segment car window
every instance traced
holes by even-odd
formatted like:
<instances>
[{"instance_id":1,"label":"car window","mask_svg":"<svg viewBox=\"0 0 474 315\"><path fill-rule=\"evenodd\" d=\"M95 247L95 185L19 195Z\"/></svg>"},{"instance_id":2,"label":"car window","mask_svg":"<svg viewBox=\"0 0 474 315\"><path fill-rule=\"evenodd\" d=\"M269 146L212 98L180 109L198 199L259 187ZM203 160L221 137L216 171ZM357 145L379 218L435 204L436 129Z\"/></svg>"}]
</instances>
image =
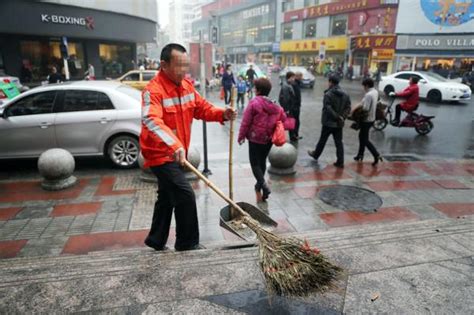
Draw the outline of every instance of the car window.
<instances>
[{"instance_id":1,"label":"car window","mask_svg":"<svg viewBox=\"0 0 474 315\"><path fill-rule=\"evenodd\" d=\"M143 81L149 81L153 79L155 75L155 73L143 73Z\"/></svg>"},{"instance_id":2,"label":"car window","mask_svg":"<svg viewBox=\"0 0 474 315\"><path fill-rule=\"evenodd\" d=\"M123 81L139 81L139 73L132 73L128 75L123 78Z\"/></svg>"},{"instance_id":3,"label":"car window","mask_svg":"<svg viewBox=\"0 0 474 315\"><path fill-rule=\"evenodd\" d=\"M82 90L69 90L65 92L64 101L62 112L90 111L93 110L105 110L114 108L112 103L107 95L101 92Z\"/></svg>"},{"instance_id":4,"label":"car window","mask_svg":"<svg viewBox=\"0 0 474 315\"><path fill-rule=\"evenodd\" d=\"M98 110L103 110L114 109L113 103L112 103L110 99L106 94L99 92L98 91L99 96L98 105Z\"/></svg>"},{"instance_id":5,"label":"car window","mask_svg":"<svg viewBox=\"0 0 474 315\"><path fill-rule=\"evenodd\" d=\"M402 74L398 74L400 75L395 76L395 78L403 80L409 80L411 76L413 76L412 74L404 73Z\"/></svg>"},{"instance_id":6,"label":"car window","mask_svg":"<svg viewBox=\"0 0 474 315\"><path fill-rule=\"evenodd\" d=\"M6 114L8 117L13 116L34 115L41 114L45 114L52 113L54 102L56 95L56 91L48 91L27 96L17 101L6 109Z\"/></svg>"}]
</instances>

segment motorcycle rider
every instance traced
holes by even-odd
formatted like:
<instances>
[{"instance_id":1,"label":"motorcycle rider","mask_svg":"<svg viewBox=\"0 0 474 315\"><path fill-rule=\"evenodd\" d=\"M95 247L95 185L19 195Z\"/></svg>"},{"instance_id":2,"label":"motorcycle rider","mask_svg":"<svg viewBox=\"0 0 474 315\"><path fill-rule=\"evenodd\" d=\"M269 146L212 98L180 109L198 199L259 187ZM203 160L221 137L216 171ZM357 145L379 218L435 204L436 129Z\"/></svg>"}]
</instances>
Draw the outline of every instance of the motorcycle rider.
<instances>
[{"instance_id":1,"label":"motorcycle rider","mask_svg":"<svg viewBox=\"0 0 474 315\"><path fill-rule=\"evenodd\" d=\"M395 126L399 126L400 122L401 110L408 112L406 113L410 113L418 108L419 98L419 89L418 84L419 78L415 76L410 77L409 86L402 91L397 93L393 92L389 92L389 96L394 97L401 97L406 98L406 101L400 104L396 105L396 113L395 120L391 123Z\"/></svg>"}]
</instances>

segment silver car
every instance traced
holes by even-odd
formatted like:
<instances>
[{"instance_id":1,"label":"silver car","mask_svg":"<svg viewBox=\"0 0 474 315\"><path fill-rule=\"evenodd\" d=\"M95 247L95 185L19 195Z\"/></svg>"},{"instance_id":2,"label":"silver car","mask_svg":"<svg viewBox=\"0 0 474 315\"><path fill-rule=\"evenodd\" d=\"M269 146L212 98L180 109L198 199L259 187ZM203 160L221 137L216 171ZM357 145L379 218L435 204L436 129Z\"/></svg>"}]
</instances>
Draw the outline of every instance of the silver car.
<instances>
[{"instance_id":1,"label":"silver car","mask_svg":"<svg viewBox=\"0 0 474 315\"><path fill-rule=\"evenodd\" d=\"M38 157L46 150L52 148L62 148L67 150L75 156L95 156L106 155L118 168L131 168L137 166L139 153L139 144L138 139L141 127L141 92L118 82L108 81L79 81L38 87L17 96L7 103L0 106L0 159L23 158L33 158Z\"/></svg>"}]
</instances>

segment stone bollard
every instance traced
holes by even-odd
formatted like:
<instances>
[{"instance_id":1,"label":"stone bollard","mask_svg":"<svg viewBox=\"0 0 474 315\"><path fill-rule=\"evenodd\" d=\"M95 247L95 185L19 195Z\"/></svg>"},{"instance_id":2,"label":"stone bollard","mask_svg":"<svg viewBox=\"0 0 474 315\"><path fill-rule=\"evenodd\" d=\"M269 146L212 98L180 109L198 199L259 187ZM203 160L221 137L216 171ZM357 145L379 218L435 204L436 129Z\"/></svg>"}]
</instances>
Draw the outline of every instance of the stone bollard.
<instances>
[{"instance_id":1,"label":"stone bollard","mask_svg":"<svg viewBox=\"0 0 474 315\"><path fill-rule=\"evenodd\" d=\"M140 152L138 159L138 163L141 170L140 178L143 182L152 183L157 183L158 181L157 177L153 174L150 168L146 167L144 167L144 159L141 153Z\"/></svg>"},{"instance_id":2,"label":"stone bollard","mask_svg":"<svg viewBox=\"0 0 474 315\"><path fill-rule=\"evenodd\" d=\"M75 161L73 156L66 150L58 148L54 148L46 151L41 154L38 160L38 171L44 179L41 184L42 188L46 190L53 191L62 190L71 187L77 183L77 178L72 175L75 168Z\"/></svg>"},{"instance_id":3,"label":"stone bollard","mask_svg":"<svg viewBox=\"0 0 474 315\"><path fill-rule=\"evenodd\" d=\"M291 175L296 173L294 166L297 160L297 150L293 145L289 143L285 143L282 147L273 146L269 154L269 161L271 165L268 171L270 174L279 175Z\"/></svg>"},{"instance_id":4,"label":"stone bollard","mask_svg":"<svg viewBox=\"0 0 474 315\"><path fill-rule=\"evenodd\" d=\"M190 147L188 151L188 154L187 159L190 163L192 165L197 169L199 167L201 160L200 152L195 148L194 147ZM185 170L186 178L189 180L196 180L198 179L197 175L192 172L188 169Z\"/></svg>"}]
</instances>

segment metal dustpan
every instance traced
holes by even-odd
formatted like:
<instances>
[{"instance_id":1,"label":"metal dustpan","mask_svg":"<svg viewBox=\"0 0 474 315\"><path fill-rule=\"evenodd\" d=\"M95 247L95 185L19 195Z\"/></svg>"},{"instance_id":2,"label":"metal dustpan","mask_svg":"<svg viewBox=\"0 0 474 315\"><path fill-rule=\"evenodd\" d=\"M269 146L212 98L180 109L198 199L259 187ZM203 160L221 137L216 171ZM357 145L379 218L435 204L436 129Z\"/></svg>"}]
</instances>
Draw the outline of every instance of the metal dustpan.
<instances>
[{"instance_id":1,"label":"metal dustpan","mask_svg":"<svg viewBox=\"0 0 474 315\"><path fill-rule=\"evenodd\" d=\"M254 219L264 226L269 227L277 227L278 223L276 222L270 217L261 210L253 205L245 202L237 202L238 207L239 206ZM241 234L241 232L229 223L233 220L231 213L231 206L228 205L220 210L220 226L244 240L249 241L248 237Z\"/></svg>"}]
</instances>

